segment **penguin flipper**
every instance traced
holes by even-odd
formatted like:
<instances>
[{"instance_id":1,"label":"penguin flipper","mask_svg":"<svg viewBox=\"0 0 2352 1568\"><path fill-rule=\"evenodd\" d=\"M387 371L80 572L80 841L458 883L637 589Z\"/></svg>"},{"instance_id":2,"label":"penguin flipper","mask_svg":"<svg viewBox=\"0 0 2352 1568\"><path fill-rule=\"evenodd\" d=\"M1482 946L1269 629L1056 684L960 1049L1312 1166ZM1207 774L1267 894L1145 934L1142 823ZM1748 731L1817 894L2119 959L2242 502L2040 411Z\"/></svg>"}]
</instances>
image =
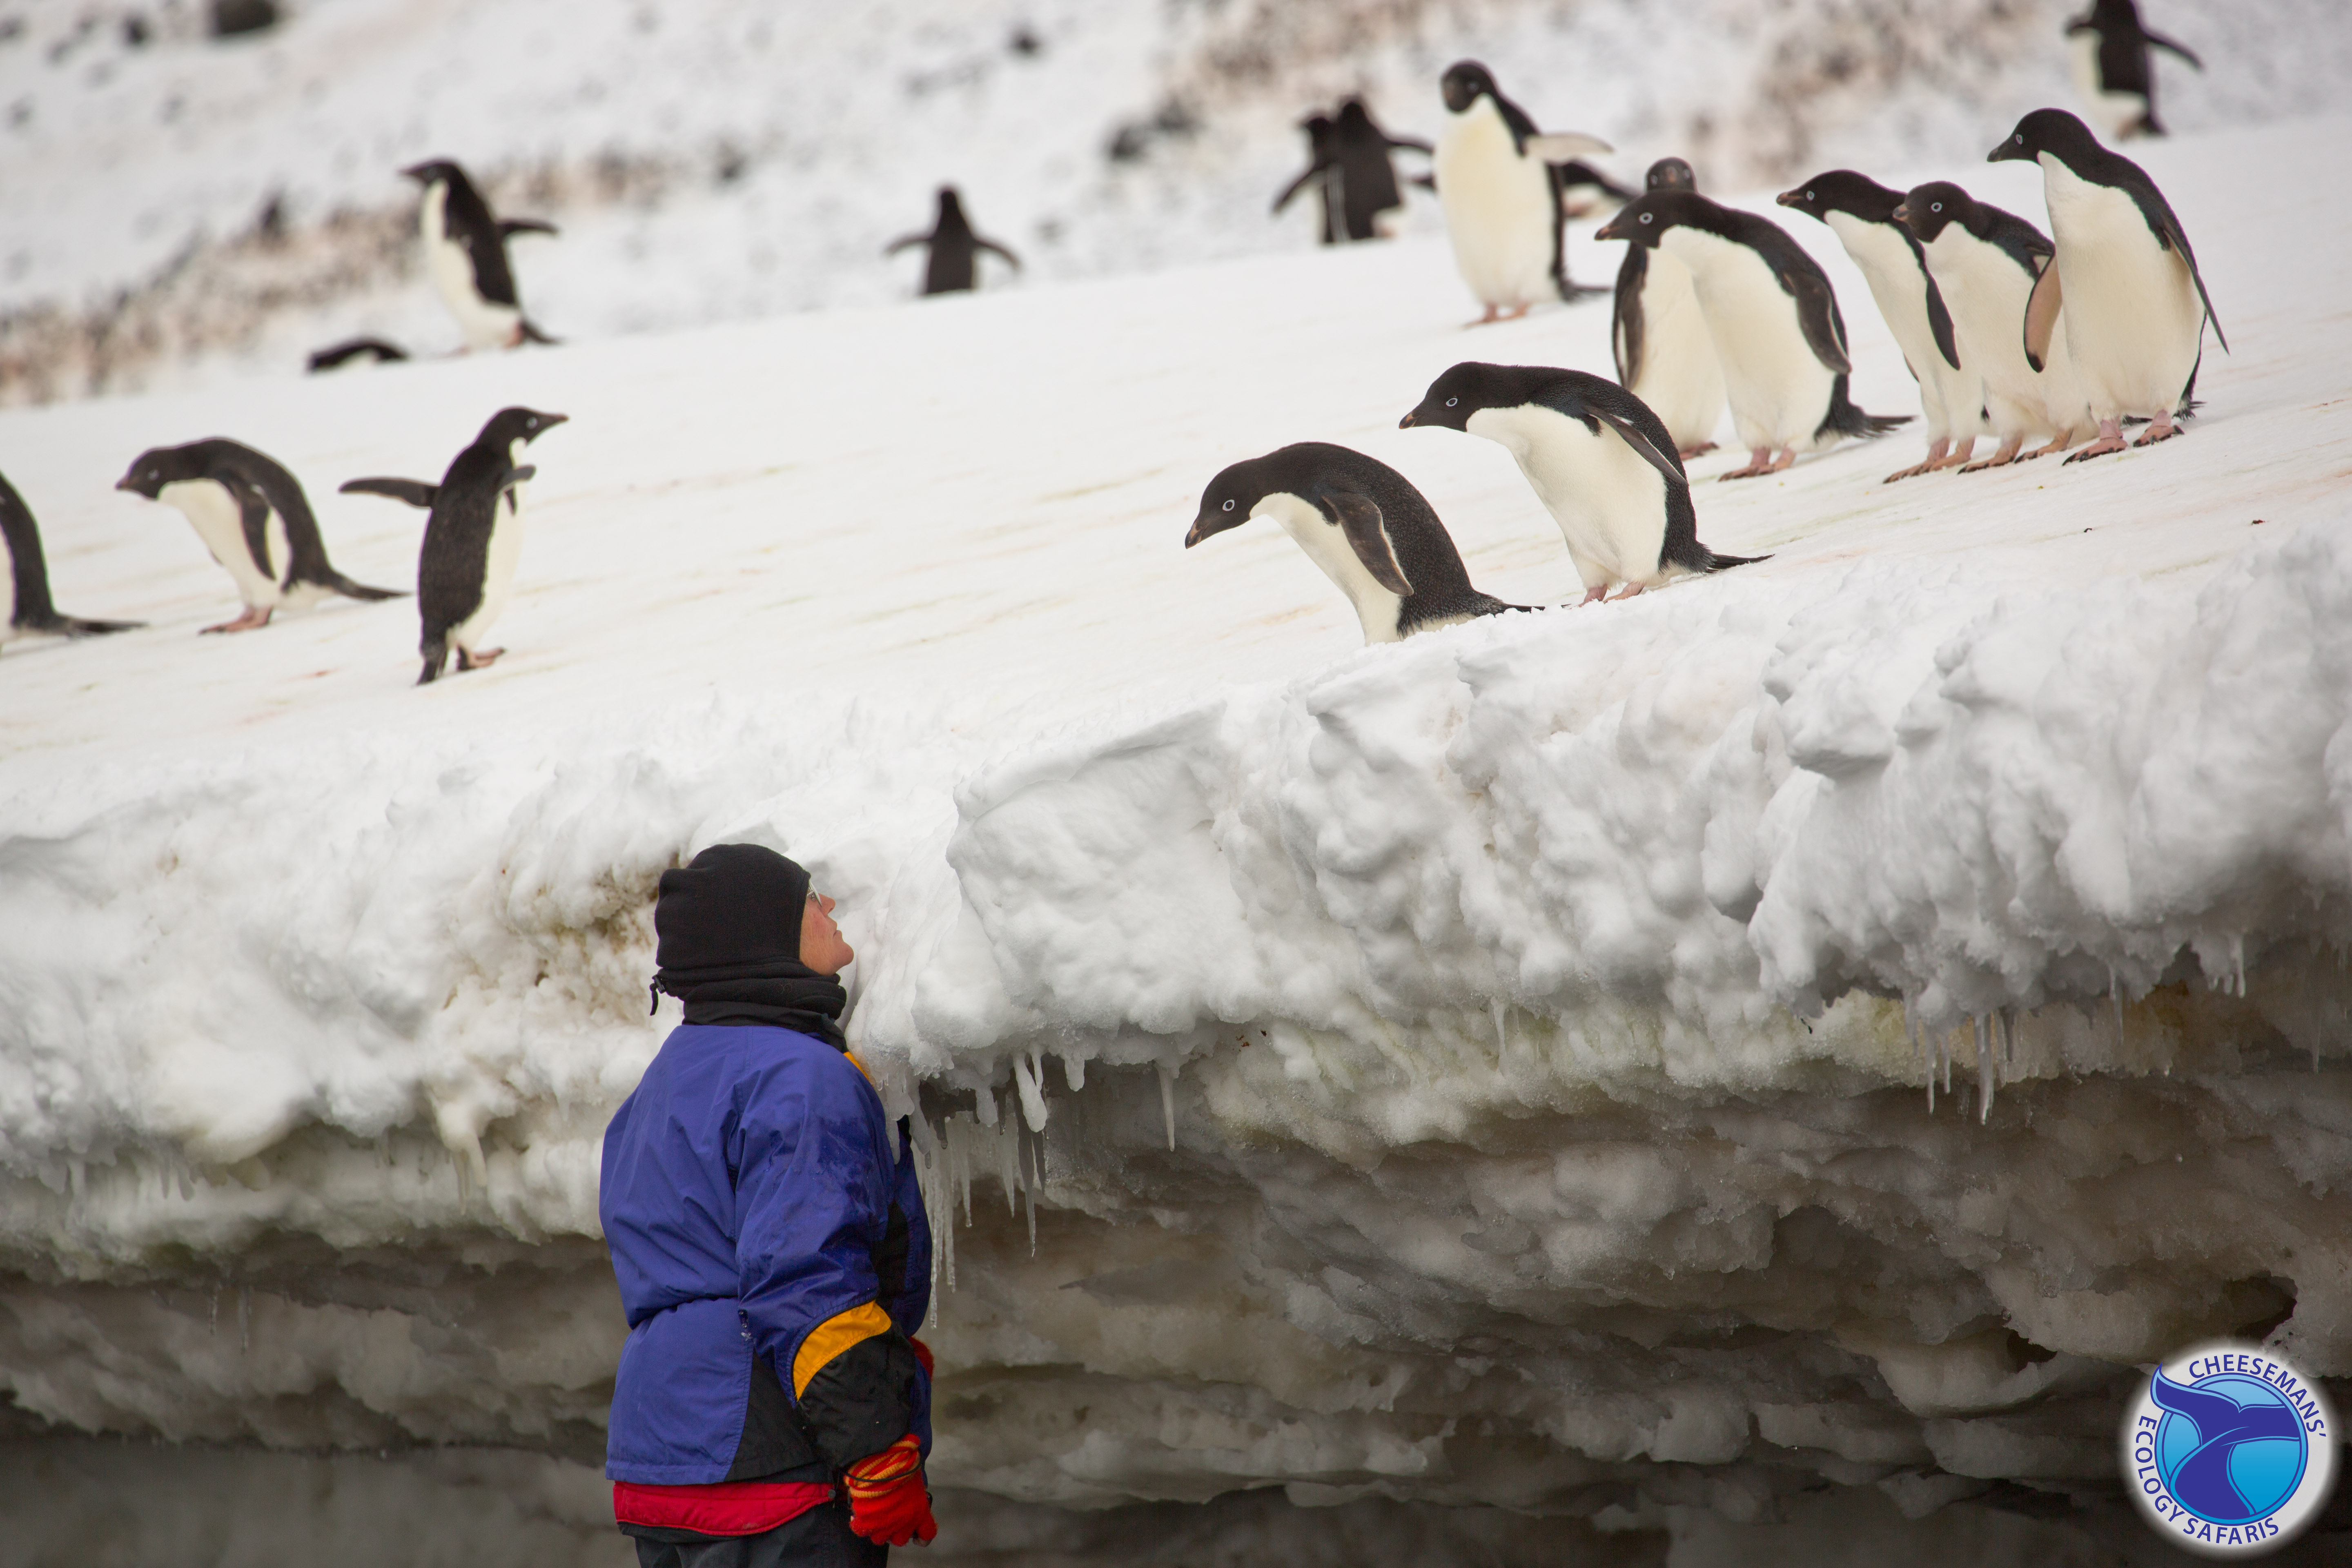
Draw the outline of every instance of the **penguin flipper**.
<instances>
[{"instance_id":1,"label":"penguin flipper","mask_svg":"<svg viewBox=\"0 0 2352 1568\"><path fill-rule=\"evenodd\" d=\"M1927 314L1933 339L1938 352L1955 371L1962 368L1957 346L1953 324L1945 300L1932 273L1927 272L1923 263L1921 270L1926 279ZM1914 239L1913 244L1916 252L1917 246Z\"/></svg>"},{"instance_id":2,"label":"penguin flipper","mask_svg":"<svg viewBox=\"0 0 2352 1568\"><path fill-rule=\"evenodd\" d=\"M1587 412L1608 425L1640 456L1659 471L1670 487L1687 484L1687 478L1671 444L1663 452L1652 437L1630 421L1588 402L1584 406Z\"/></svg>"},{"instance_id":3,"label":"penguin flipper","mask_svg":"<svg viewBox=\"0 0 2352 1568\"><path fill-rule=\"evenodd\" d=\"M1307 183L1324 171L1326 165L1318 162L1312 164L1291 182L1275 200L1270 209L1272 214L1279 214Z\"/></svg>"},{"instance_id":4,"label":"penguin flipper","mask_svg":"<svg viewBox=\"0 0 2352 1568\"><path fill-rule=\"evenodd\" d=\"M345 482L339 487L339 493L376 495L404 502L414 507L428 510L434 505L438 493L438 486L416 480L398 478L362 478Z\"/></svg>"},{"instance_id":5,"label":"penguin flipper","mask_svg":"<svg viewBox=\"0 0 2352 1568\"><path fill-rule=\"evenodd\" d=\"M907 236L897 240L886 247L883 253L887 258L912 247L929 243L934 236L929 233L919 233Z\"/></svg>"},{"instance_id":6,"label":"penguin flipper","mask_svg":"<svg viewBox=\"0 0 2352 1568\"><path fill-rule=\"evenodd\" d=\"M2051 343L2063 305L2063 289L2059 270L2053 259L2045 263L2030 294L2023 321L2023 349L2030 365L2038 374L2046 367Z\"/></svg>"},{"instance_id":7,"label":"penguin flipper","mask_svg":"<svg viewBox=\"0 0 2352 1568\"><path fill-rule=\"evenodd\" d=\"M1613 153L1613 147L1601 139L1581 133L1568 132L1533 134L1526 138L1523 144L1523 154L1537 157L1549 163L1559 164L1569 163L1585 153Z\"/></svg>"},{"instance_id":8,"label":"penguin flipper","mask_svg":"<svg viewBox=\"0 0 2352 1568\"><path fill-rule=\"evenodd\" d=\"M1366 493L1347 486L1334 484L1322 487L1316 498L1327 516L1339 525L1353 551L1369 574L1386 589L1408 597L1414 590L1398 561L1380 506Z\"/></svg>"},{"instance_id":9,"label":"penguin flipper","mask_svg":"<svg viewBox=\"0 0 2352 1568\"><path fill-rule=\"evenodd\" d=\"M1008 248L995 242L975 237L974 243L977 249L992 252L1009 263L1017 270L1023 269L1022 263L1017 256Z\"/></svg>"},{"instance_id":10,"label":"penguin flipper","mask_svg":"<svg viewBox=\"0 0 2352 1568\"><path fill-rule=\"evenodd\" d=\"M376 363L405 361L410 357L404 350L384 340L373 337L361 337L343 342L312 353L305 363L310 374L331 370L362 356L372 356Z\"/></svg>"},{"instance_id":11,"label":"penguin flipper","mask_svg":"<svg viewBox=\"0 0 2352 1568\"><path fill-rule=\"evenodd\" d=\"M557 236L560 232L555 226L543 220L530 219L500 219L498 226L501 238L527 233Z\"/></svg>"},{"instance_id":12,"label":"penguin flipper","mask_svg":"<svg viewBox=\"0 0 2352 1568\"><path fill-rule=\"evenodd\" d=\"M1780 273L1782 287L1795 299L1800 326L1809 345L1824 366L1838 374L1849 374L1852 367L1845 350L1841 324L1837 319L1834 293L1825 278L1792 268Z\"/></svg>"},{"instance_id":13,"label":"penguin flipper","mask_svg":"<svg viewBox=\"0 0 2352 1568\"><path fill-rule=\"evenodd\" d=\"M2171 39L2143 27L2142 36L2148 46L2163 49L2184 60L2201 72L2204 68L2200 58L2191 50Z\"/></svg>"}]
</instances>

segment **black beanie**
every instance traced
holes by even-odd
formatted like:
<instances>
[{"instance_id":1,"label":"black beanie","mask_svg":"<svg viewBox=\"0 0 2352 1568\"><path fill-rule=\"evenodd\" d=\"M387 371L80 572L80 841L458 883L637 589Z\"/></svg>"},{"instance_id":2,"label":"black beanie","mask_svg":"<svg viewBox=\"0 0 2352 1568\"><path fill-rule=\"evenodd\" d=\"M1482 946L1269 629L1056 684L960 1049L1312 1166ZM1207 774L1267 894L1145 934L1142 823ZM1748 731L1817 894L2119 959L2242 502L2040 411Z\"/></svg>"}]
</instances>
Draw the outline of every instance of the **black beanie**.
<instances>
[{"instance_id":1,"label":"black beanie","mask_svg":"<svg viewBox=\"0 0 2352 1568\"><path fill-rule=\"evenodd\" d=\"M765 966L780 960L799 963L801 926L810 889L809 873L795 862L761 845L732 843L707 847L686 867L663 872L655 916L659 968L673 973Z\"/></svg>"},{"instance_id":2,"label":"black beanie","mask_svg":"<svg viewBox=\"0 0 2352 1568\"><path fill-rule=\"evenodd\" d=\"M659 969L652 988L681 998L688 1025L770 1025L799 1031L846 1048L837 1020L846 1005L846 992L835 977L811 971L799 960L800 938L812 881L798 863L761 846L736 843L709 846L687 866L663 873L655 914Z\"/></svg>"}]
</instances>

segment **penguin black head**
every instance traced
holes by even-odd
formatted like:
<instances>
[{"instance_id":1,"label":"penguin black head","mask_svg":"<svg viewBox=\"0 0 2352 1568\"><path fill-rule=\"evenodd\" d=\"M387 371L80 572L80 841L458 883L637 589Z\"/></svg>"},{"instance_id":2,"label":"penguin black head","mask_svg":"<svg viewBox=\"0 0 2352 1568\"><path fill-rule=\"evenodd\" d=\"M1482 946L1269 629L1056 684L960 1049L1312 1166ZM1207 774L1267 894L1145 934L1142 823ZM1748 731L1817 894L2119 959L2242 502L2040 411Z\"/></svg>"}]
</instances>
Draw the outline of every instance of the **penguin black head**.
<instances>
[{"instance_id":1,"label":"penguin black head","mask_svg":"<svg viewBox=\"0 0 2352 1568\"><path fill-rule=\"evenodd\" d=\"M156 500L162 489L171 484L206 477L206 464L192 445L184 447L150 448L133 460L125 475L117 483L114 489Z\"/></svg>"},{"instance_id":2,"label":"penguin black head","mask_svg":"<svg viewBox=\"0 0 2352 1568\"><path fill-rule=\"evenodd\" d=\"M1644 183L1644 191L1677 190L1682 191L1696 191L1696 173L1687 162L1678 157L1666 157L1654 162L1646 173Z\"/></svg>"},{"instance_id":3,"label":"penguin black head","mask_svg":"<svg viewBox=\"0 0 2352 1568\"><path fill-rule=\"evenodd\" d=\"M940 218L944 219L950 217L961 218L963 215L958 189L951 185L943 185L937 191L938 212Z\"/></svg>"},{"instance_id":4,"label":"penguin black head","mask_svg":"<svg viewBox=\"0 0 2352 1568\"><path fill-rule=\"evenodd\" d=\"M469 184L462 168L452 160L434 159L404 168L401 174L426 188L436 183L446 183L454 184Z\"/></svg>"},{"instance_id":5,"label":"penguin black head","mask_svg":"<svg viewBox=\"0 0 2352 1568\"><path fill-rule=\"evenodd\" d=\"M2085 153L2095 154L2104 151L2091 132L2079 118L2063 110L2045 108L2028 112L2018 123L2008 139L1988 154L1987 162L2034 161L2045 152L2070 168L2082 168Z\"/></svg>"},{"instance_id":6,"label":"penguin black head","mask_svg":"<svg viewBox=\"0 0 2352 1568\"><path fill-rule=\"evenodd\" d=\"M1895 215L1922 244L1932 243L1952 222L1960 222L1973 233L1977 226L1971 220L1978 210L1976 203L1965 190L1950 182L1934 182L1913 188L1905 197Z\"/></svg>"},{"instance_id":7,"label":"penguin black head","mask_svg":"<svg viewBox=\"0 0 2352 1568\"><path fill-rule=\"evenodd\" d=\"M1360 97L1350 97L1340 105L1336 126L1356 135L1373 130L1373 122L1367 107Z\"/></svg>"},{"instance_id":8,"label":"penguin black head","mask_svg":"<svg viewBox=\"0 0 2352 1568\"><path fill-rule=\"evenodd\" d=\"M1231 465L1218 473L1203 490L1197 515L1185 538L1184 547L1189 549L1206 539L1241 525L1250 519L1257 503L1269 494L1286 487L1268 479L1266 458L1255 458Z\"/></svg>"},{"instance_id":9,"label":"penguin black head","mask_svg":"<svg viewBox=\"0 0 2352 1568\"><path fill-rule=\"evenodd\" d=\"M494 415L482 429L477 442L507 447L517 441L529 442L553 426L567 422L568 416L559 414L537 411L519 406L509 406Z\"/></svg>"},{"instance_id":10,"label":"penguin black head","mask_svg":"<svg viewBox=\"0 0 2352 1568\"><path fill-rule=\"evenodd\" d=\"M1465 362L1453 366L1431 384L1420 404L1399 420L1399 427L1440 426L1466 432L1468 419L1482 409L1517 406L1529 399L1522 384L1525 373L1507 367L1475 362Z\"/></svg>"},{"instance_id":11,"label":"penguin black head","mask_svg":"<svg viewBox=\"0 0 2352 1568\"><path fill-rule=\"evenodd\" d=\"M1654 249L1666 229L1689 220L1696 205L1706 201L1694 192L1669 189L1650 191L1630 202L1595 233L1596 239L1623 240Z\"/></svg>"},{"instance_id":12,"label":"penguin black head","mask_svg":"<svg viewBox=\"0 0 2352 1568\"><path fill-rule=\"evenodd\" d=\"M1479 62L1464 59L1448 68L1441 79L1441 89L1445 108L1455 114L1466 112L1480 96L1496 96L1497 91L1492 74Z\"/></svg>"},{"instance_id":13,"label":"penguin black head","mask_svg":"<svg viewBox=\"0 0 2352 1568\"><path fill-rule=\"evenodd\" d=\"M1893 212L1901 202L1903 195L1852 170L1834 170L1815 176L1776 197L1779 205L1797 209L1824 222L1832 213L1843 213L1870 223L1893 223Z\"/></svg>"}]
</instances>

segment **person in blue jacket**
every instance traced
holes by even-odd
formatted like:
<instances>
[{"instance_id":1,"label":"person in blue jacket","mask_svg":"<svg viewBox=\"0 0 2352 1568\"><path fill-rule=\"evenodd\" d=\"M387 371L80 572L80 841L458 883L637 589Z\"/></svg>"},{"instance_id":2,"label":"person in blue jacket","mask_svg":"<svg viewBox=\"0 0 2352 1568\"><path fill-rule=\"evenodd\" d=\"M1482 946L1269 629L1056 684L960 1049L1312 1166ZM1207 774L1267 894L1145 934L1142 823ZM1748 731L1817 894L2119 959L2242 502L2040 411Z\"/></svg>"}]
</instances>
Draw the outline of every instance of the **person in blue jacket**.
<instances>
[{"instance_id":1,"label":"person in blue jacket","mask_svg":"<svg viewBox=\"0 0 2352 1568\"><path fill-rule=\"evenodd\" d=\"M620 1528L635 1540L642 1568L759 1568L880 1564L891 1545L935 1536L923 1467L929 1447L929 1353L913 1336L929 1307L931 1242L903 1119L894 1128L837 1025L847 997L836 976L854 956L801 866L761 846L725 843L662 875L656 913L658 971L652 989L681 998L686 1013L605 1131L599 1209L628 1323L612 1406L606 1469Z\"/></svg>"}]
</instances>

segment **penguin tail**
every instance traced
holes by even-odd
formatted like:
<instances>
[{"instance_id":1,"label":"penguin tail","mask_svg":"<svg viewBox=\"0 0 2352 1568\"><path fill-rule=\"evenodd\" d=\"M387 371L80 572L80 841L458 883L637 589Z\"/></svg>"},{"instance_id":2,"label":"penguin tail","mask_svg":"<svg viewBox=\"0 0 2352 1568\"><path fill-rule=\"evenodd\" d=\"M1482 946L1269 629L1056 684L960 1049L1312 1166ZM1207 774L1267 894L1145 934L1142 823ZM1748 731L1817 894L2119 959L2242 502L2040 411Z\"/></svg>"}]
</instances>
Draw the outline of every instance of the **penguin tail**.
<instances>
[{"instance_id":1,"label":"penguin tail","mask_svg":"<svg viewBox=\"0 0 2352 1568\"><path fill-rule=\"evenodd\" d=\"M1711 573L1748 564L1756 563L1771 559L1770 555L1752 557L1741 557L1718 554L1708 551L1706 562L1701 570Z\"/></svg>"},{"instance_id":2,"label":"penguin tail","mask_svg":"<svg viewBox=\"0 0 2352 1568\"><path fill-rule=\"evenodd\" d=\"M362 601L380 601L406 595L404 591L380 588L358 583L329 569L303 579L349 598Z\"/></svg>"},{"instance_id":3,"label":"penguin tail","mask_svg":"<svg viewBox=\"0 0 2352 1568\"><path fill-rule=\"evenodd\" d=\"M546 345L557 345L561 341L544 333L537 325L527 318L520 321L520 330L522 340L530 342Z\"/></svg>"},{"instance_id":4,"label":"penguin tail","mask_svg":"<svg viewBox=\"0 0 2352 1568\"><path fill-rule=\"evenodd\" d=\"M143 627L147 623L137 621L96 620L52 614L47 616L22 623L26 628L75 638L112 634Z\"/></svg>"},{"instance_id":5,"label":"penguin tail","mask_svg":"<svg viewBox=\"0 0 2352 1568\"><path fill-rule=\"evenodd\" d=\"M1847 393L1848 376L1841 372L1834 379L1830 405L1824 418L1814 433L1817 437L1832 433L1860 439L1874 438L1913 420L1914 416L1874 416L1866 413L1852 403Z\"/></svg>"},{"instance_id":6,"label":"penguin tail","mask_svg":"<svg viewBox=\"0 0 2352 1568\"><path fill-rule=\"evenodd\" d=\"M1560 298L1563 301L1571 304L1594 296L1613 295L1613 286L1588 285L1576 283L1563 273L1555 275L1555 283Z\"/></svg>"}]
</instances>

